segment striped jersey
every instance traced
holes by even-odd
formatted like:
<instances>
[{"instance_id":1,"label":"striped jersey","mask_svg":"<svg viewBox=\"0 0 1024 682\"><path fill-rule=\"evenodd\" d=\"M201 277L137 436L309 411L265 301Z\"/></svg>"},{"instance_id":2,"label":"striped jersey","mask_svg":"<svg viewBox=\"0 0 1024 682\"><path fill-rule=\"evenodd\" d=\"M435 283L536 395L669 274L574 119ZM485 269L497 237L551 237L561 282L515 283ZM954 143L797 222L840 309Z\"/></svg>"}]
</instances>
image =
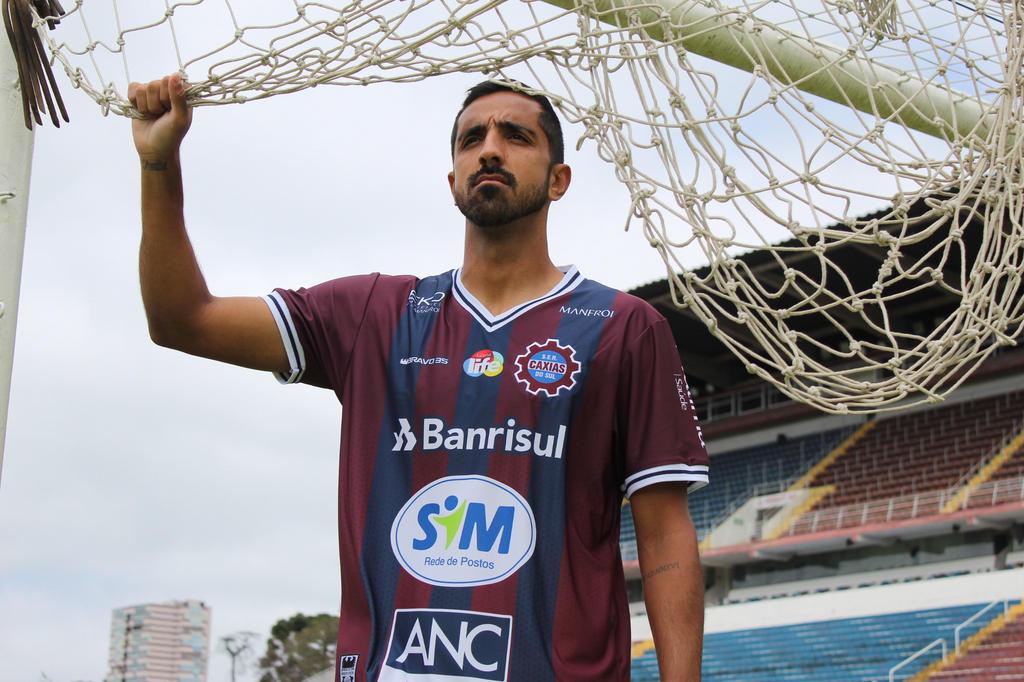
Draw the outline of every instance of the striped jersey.
<instances>
[{"instance_id":1,"label":"striped jersey","mask_svg":"<svg viewBox=\"0 0 1024 682\"><path fill-rule=\"evenodd\" d=\"M340 456L339 529L342 593L336 679L341 682L620 681L629 680L629 615L618 539L621 500L647 485L669 481L687 482L691 491L708 483L708 459L668 322L644 301L586 279L572 266L547 294L494 316L462 285L459 269L424 279L376 274L341 278L308 289L276 290L265 298L281 333L291 368L281 379L333 389L344 409Z\"/></svg>"}]
</instances>

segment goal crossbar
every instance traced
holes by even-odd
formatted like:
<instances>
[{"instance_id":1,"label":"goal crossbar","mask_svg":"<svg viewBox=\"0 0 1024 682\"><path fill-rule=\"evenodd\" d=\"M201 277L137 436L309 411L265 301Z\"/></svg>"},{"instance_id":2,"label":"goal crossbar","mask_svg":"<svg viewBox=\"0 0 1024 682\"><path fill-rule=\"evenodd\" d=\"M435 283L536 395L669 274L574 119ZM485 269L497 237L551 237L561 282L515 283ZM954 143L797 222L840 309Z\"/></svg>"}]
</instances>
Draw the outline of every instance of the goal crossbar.
<instances>
[{"instance_id":1,"label":"goal crossbar","mask_svg":"<svg viewBox=\"0 0 1024 682\"><path fill-rule=\"evenodd\" d=\"M589 0L596 19L619 28L640 27L655 40L682 46L686 50L715 61L752 73L757 69L765 69L780 83L877 117L882 120L891 120L923 133L944 139L987 139L994 113L970 95L917 78L865 57L853 49L841 50L834 46L783 31L767 22L738 11L721 11L695 0ZM580 4L573 0L544 0L550 4L568 10L578 10Z\"/></svg>"}]
</instances>

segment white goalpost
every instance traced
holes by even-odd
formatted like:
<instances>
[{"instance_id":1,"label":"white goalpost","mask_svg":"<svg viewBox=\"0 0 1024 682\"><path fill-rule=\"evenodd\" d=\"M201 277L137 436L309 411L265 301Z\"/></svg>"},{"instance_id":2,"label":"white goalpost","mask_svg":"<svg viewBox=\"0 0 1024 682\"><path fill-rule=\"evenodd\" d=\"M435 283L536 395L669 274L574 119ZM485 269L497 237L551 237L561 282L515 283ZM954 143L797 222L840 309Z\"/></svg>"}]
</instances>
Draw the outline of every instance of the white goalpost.
<instances>
[{"instance_id":1,"label":"white goalpost","mask_svg":"<svg viewBox=\"0 0 1024 682\"><path fill-rule=\"evenodd\" d=\"M831 413L873 412L942 399L993 353L1017 343L1024 321L1020 274L1024 258L1024 176L1021 132L1024 88L1024 6L999 0L937 3L931 0L681 0L342 0L337 4L294 0L246 4L231 0L79 1L60 17L52 0L3 0L7 16L28 25L20 35L39 35L41 51L106 112L132 115L125 97L127 82L176 67L190 79L189 99L195 106L240 103L319 86L413 82L459 71L524 82L551 98L585 145L610 166L631 197L623 212L664 260L672 303L707 327L751 374L791 397ZM944 312L924 325L901 320L895 309L914 304L925 291L944 296ZM38 63L32 75L33 110L53 113L47 77Z\"/></svg>"},{"instance_id":2,"label":"white goalpost","mask_svg":"<svg viewBox=\"0 0 1024 682\"><path fill-rule=\"evenodd\" d=\"M25 233L33 139L33 132L24 127L17 66L6 36L0 37L0 138L3 150L0 154L0 476L2 476L4 446L8 416L13 359Z\"/></svg>"}]
</instances>

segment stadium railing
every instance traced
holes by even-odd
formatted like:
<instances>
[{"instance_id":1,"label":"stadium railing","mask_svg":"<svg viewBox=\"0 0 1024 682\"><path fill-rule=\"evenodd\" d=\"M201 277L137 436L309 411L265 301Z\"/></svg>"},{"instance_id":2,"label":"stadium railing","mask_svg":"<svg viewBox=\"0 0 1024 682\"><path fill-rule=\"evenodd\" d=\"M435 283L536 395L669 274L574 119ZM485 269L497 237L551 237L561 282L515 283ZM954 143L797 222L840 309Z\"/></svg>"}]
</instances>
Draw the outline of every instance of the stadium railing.
<instances>
[{"instance_id":1,"label":"stadium railing","mask_svg":"<svg viewBox=\"0 0 1024 682\"><path fill-rule=\"evenodd\" d=\"M980 630L996 616L981 620L983 616L998 606L1002 605L1002 616L1008 614L1010 606L1010 600L996 600L986 605L952 629L954 640L952 648L944 636L932 642L905 659L890 669L888 678L889 682L897 682L896 673L923 656L937 646L941 646L942 654L941 660L945 660L949 656L950 648L955 653L959 654L965 629L972 626L971 634Z\"/></svg>"}]
</instances>

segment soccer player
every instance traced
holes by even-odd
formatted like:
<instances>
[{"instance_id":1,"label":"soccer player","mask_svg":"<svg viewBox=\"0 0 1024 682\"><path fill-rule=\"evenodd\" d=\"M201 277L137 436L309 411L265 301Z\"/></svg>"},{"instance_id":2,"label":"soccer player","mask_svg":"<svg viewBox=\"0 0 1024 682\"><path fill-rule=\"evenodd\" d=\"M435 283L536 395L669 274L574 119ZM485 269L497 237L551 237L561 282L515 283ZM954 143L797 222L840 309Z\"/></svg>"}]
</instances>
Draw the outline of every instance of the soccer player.
<instances>
[{"instance_id":1,"label":"soccer player","mask_svg":"<svg viewBox=\"0 0 1024 682\"><path fill-rule=\"evenodd\" d=\"M663 681L699 681L703 620L703 582L686 494L708 482L708 461L668 322L644 302L585 278L575 267L558 268L548 259L547 211L571 186L559 122L548 100L486 82L470 90L452 130L451 192L466 221L462 267L426 278L374 274L346 277L301 290L279 289L264 297L219 298L209 293L186 234L179 148L192 120L180 78L173 76L129 89L129 98L146 118L131 124L142 170L141 286L151 336L158 345L276 374L282 382L304 382L332 390L344 407L339 490L342 593L336 679L342 681L626 681L630 672L630 622L618 541L621 498L631 500L647 606Z\"/></svg>"}]
</instances>

